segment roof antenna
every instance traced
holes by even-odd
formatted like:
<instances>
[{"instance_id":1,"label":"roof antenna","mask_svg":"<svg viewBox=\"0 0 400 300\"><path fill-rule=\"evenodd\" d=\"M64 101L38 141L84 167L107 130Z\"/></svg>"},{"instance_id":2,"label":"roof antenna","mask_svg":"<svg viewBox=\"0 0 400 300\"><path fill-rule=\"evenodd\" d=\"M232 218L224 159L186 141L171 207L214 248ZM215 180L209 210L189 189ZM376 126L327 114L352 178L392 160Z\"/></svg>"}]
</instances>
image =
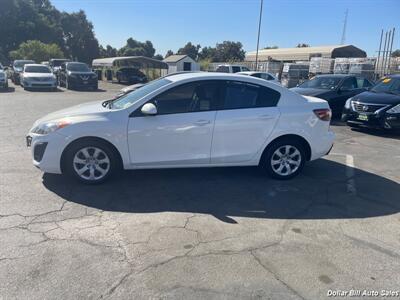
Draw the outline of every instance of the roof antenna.
<instances>
[{"instance_id":1,"label":"roof antenna","mask_svg":"<svg viewBox=\"0 0 400 300\"><path fill-rule=\"evenodd\" d=\"M341 40L341 44L342 46L345 42L346 36L347 18L348 20L348 9L346 9L344 22L343 27L342 35Z\"/></svg>"}]
</instances>

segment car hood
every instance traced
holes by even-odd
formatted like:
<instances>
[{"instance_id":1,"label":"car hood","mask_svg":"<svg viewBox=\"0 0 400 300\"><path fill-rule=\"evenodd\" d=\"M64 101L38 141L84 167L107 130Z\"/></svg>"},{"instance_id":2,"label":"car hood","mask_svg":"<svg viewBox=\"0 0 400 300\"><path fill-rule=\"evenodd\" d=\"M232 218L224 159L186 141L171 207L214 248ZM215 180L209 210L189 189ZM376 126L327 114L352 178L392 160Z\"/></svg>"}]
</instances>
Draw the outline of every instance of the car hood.
<instances>
[{"instance_id":1,"label":"car hood","mask_svg":"<svg viewBox=\"0 0 400 300\"><path fill-rule=\"evenodd\" d=\"M321 89L311 88L307 88L295 87L290 89L291 90L302 95L309 96L315 96L320 97L330 92L332 90Z\"/></svg>"},{"instance_id":2,"label":"car hood","mask_svg":"<svg viewBox=\"0 0 400 300\"><path fill-rule=\"evenodd\" d=\"M372 103L379 104L389 104L391 105L400 103L400 95L397 95L385 93L376 93L368 91L357 95L353 97L353 100L365 103L369 103L374 104Z\"/></svg>"},{"instance_id":3,"label":"car hood","mask_svg":"<svg viewBox=\"0 0 400 300\"><path fill-rule=\"evenodd\" d=\"M25 77L29 77L33 78L31 77L39 78L39 77L41 78L46 77L44 78L49 77L53 77L53 74L51 73L30 73L24 72L23 75Z\"/></svg>"},{"instance_id":4,"label":"car hood","mask_svg":"<svg viewBox=\"0 0 400 300\"><path fill-rule=\"evenodd\" d=\"M94 116L92 117L104 115L110 112L110 110L102 106L102 103L104 100L100 101L85 103L81 104L64 109L51 113L36 121L34 125L35 126L41 123L65 118L77 119L77 118L85 116L85 117Z\"/></svg>"}]
</instances>

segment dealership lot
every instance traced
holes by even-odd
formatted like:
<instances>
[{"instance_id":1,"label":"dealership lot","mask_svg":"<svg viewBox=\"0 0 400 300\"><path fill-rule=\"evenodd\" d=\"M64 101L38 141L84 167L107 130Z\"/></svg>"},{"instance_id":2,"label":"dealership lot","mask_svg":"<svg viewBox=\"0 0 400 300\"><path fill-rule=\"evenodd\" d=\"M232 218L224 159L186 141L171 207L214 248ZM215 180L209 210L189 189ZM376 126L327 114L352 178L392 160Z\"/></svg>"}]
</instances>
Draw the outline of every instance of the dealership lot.
<instances>
[{"instance_id":1,"label":"dealership lot","mask_svg":"<svg viewBox=\"0 0 400 300\"><path fill-rule=\"evenodd\" d=\"M8 92L0 92L1 113L0 241L0 299L22 298L37 299L117 298L158 299L232 299L319 299L327 297L328 290L399 290L400 282L400 184L400 134L371 131L353 131L339 122L334 122L333 129L338 136L331 154L325 158L308 164L300 176L290 181L276 181L265 177L253 168L154 170L128 172L102 186L84 186L57 175L43 174L32 166L30 153L25 144L25 135L35 120L52 111L84 102L110 98L120 89L121 85L101 83L99 91L28 92L11 84Z\"/></svg>"}]
</instances>

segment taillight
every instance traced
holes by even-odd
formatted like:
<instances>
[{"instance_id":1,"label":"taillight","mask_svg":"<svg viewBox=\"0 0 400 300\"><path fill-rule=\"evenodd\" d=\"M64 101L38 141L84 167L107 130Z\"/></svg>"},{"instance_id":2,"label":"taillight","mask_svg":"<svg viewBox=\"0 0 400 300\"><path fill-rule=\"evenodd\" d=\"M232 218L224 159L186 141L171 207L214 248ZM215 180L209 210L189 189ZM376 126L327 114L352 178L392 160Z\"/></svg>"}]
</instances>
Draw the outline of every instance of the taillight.
<instances>
[{"instance_id":1,"label":"taillight","mask_svg":"<svg viewBox=\"0 0 400 300\"><path fill-rule=\"evenodd\" d=\"M313 109L314 114L321 120L326 121L330 121L332 116L331 110L329 109L315 109L314 111Z\"/></svg>"}]
</instances>

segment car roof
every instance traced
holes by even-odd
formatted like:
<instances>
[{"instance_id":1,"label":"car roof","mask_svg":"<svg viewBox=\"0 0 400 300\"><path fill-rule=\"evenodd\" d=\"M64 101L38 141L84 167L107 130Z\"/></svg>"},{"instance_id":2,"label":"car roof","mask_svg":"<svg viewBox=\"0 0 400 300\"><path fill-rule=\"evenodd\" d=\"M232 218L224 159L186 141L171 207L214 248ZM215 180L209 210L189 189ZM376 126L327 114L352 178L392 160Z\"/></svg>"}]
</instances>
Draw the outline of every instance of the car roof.
<instances>
[{"instance_id":1,"label":"car roof","mask_svg":"<svg viewBox=\"0 0 400 300\"><path fill-rule=\"evenodd\" d=\"M48 68L48 66L41 64L25 64L24 68L25 67L29 67L36 66L44 67Z\"/></svg>"},{"instance_id":2,"label":"car roof","mask_svg":"<svg viewBox=\"0 0 400 300\"><path fill-rule=\"evenodd\" d=\"M355 74L319 74L321 75L317 75L313 77L329 77L344 78L348 77L359 76Z\"/></svg>"}]
</instances>

